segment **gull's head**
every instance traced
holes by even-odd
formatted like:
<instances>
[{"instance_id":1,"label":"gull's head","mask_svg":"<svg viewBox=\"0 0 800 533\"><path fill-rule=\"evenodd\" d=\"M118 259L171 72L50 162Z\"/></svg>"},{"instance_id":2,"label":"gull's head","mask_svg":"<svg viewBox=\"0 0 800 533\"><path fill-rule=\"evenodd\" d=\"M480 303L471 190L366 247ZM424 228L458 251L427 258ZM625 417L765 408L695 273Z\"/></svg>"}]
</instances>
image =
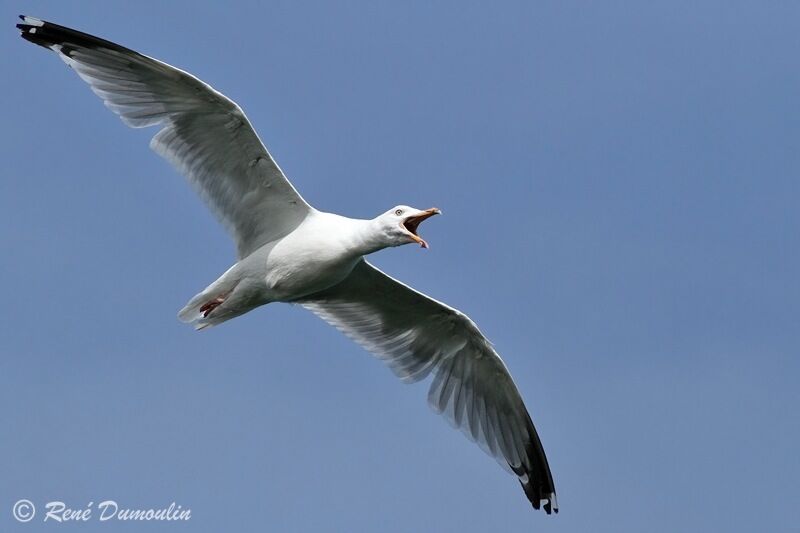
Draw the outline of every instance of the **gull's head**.
<instances>
[{"instance_id":1,"label":"gull's head","mask_svg":"<svg viewBox=\"0 0 800 533\"><path fill-rule=\"evenodd\" d=\"M394 207L377 218L380 227L389 242L388 246L399 246L404 244L415 243L420 244L421 247L428 248L428 244L418 235L418 228L421 222L434 215L442 213L438 208L433 208L422 210L403 205L399 205Z\"/></svg>"}]
</instances>

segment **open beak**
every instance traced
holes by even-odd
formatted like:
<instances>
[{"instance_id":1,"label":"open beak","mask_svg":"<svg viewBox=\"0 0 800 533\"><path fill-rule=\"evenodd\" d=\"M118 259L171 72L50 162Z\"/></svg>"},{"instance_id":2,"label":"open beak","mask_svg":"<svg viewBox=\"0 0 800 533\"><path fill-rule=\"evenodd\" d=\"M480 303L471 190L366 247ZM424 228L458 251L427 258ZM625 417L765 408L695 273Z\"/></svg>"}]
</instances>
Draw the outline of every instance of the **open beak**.
<instances>
[{"instance_id":1,"label":"open beak","mask_svg":"<svg viewBox=\"0 0 800 533\"><path fill-rule=\"evenodd\" d=\"M420 223L434 215L441 214L439 209L434 207L423 211L420 214L408 217L402 223L403 228L410 234L411 238L423 248L429 248L428 243L417 234L417 229Z\"/></svg>"}]
</instances>

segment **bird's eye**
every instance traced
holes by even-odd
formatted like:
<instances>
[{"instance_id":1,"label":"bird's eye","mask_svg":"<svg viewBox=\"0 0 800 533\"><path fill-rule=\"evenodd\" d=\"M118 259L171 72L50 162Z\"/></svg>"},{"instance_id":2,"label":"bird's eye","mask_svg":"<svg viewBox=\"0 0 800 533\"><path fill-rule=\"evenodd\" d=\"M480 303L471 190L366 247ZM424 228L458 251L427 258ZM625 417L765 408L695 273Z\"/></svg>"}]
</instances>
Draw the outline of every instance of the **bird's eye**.
<instances>
[{"instance_id":1,"label":"bird's eye","mask_svg":"<svg viewBox=\"0 0 800 533\"><path fill-rule=\"evenodd\" d=\"M398 209L395 211L395 215L399 216L403 214L403 210L402 209Z\"/></svg>"}]
</instances>

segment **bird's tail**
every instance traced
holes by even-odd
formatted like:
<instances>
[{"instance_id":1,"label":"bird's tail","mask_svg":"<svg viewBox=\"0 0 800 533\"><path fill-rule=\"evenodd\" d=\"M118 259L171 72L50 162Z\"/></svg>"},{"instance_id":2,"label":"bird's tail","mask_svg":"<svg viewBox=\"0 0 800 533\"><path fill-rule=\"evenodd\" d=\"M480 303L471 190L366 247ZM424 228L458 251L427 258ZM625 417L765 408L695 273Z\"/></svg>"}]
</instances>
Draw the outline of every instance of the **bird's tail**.
<instances>
[{"instance_id":1,"label":"bird's tail","mask_svg":"<svg viewBox=\"0 0 800 533\"><path fill-rule=\"evenodd\" d=\"M178 318L183 322L193 324L198 330L219 324L237 315L230 312L226 305L241 280L233 272L233 267L201 292L194 296L178 313Z\"/></svg>"}]
</instances>

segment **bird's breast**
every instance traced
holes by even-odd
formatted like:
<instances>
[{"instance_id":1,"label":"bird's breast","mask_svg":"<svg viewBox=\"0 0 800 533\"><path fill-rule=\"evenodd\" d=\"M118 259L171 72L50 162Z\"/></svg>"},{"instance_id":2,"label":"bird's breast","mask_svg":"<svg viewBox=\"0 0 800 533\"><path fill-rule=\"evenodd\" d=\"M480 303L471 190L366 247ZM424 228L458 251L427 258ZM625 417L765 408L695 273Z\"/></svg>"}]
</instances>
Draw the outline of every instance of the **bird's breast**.
<instances>
[{"instance_id":1,"label":"bird's breast","mask_svg":"<svg viewBox=\"0 0 800 533\"><path fill-rule=\"evenodd\" d=\"M274 300L290 301L328 288L342 281L352 270L359 258L353 257L345 250L331 243L322 242L316 239L293 240L282 242L275 246L266 259L265 283Z\"/></svg>"}]
</instances>

